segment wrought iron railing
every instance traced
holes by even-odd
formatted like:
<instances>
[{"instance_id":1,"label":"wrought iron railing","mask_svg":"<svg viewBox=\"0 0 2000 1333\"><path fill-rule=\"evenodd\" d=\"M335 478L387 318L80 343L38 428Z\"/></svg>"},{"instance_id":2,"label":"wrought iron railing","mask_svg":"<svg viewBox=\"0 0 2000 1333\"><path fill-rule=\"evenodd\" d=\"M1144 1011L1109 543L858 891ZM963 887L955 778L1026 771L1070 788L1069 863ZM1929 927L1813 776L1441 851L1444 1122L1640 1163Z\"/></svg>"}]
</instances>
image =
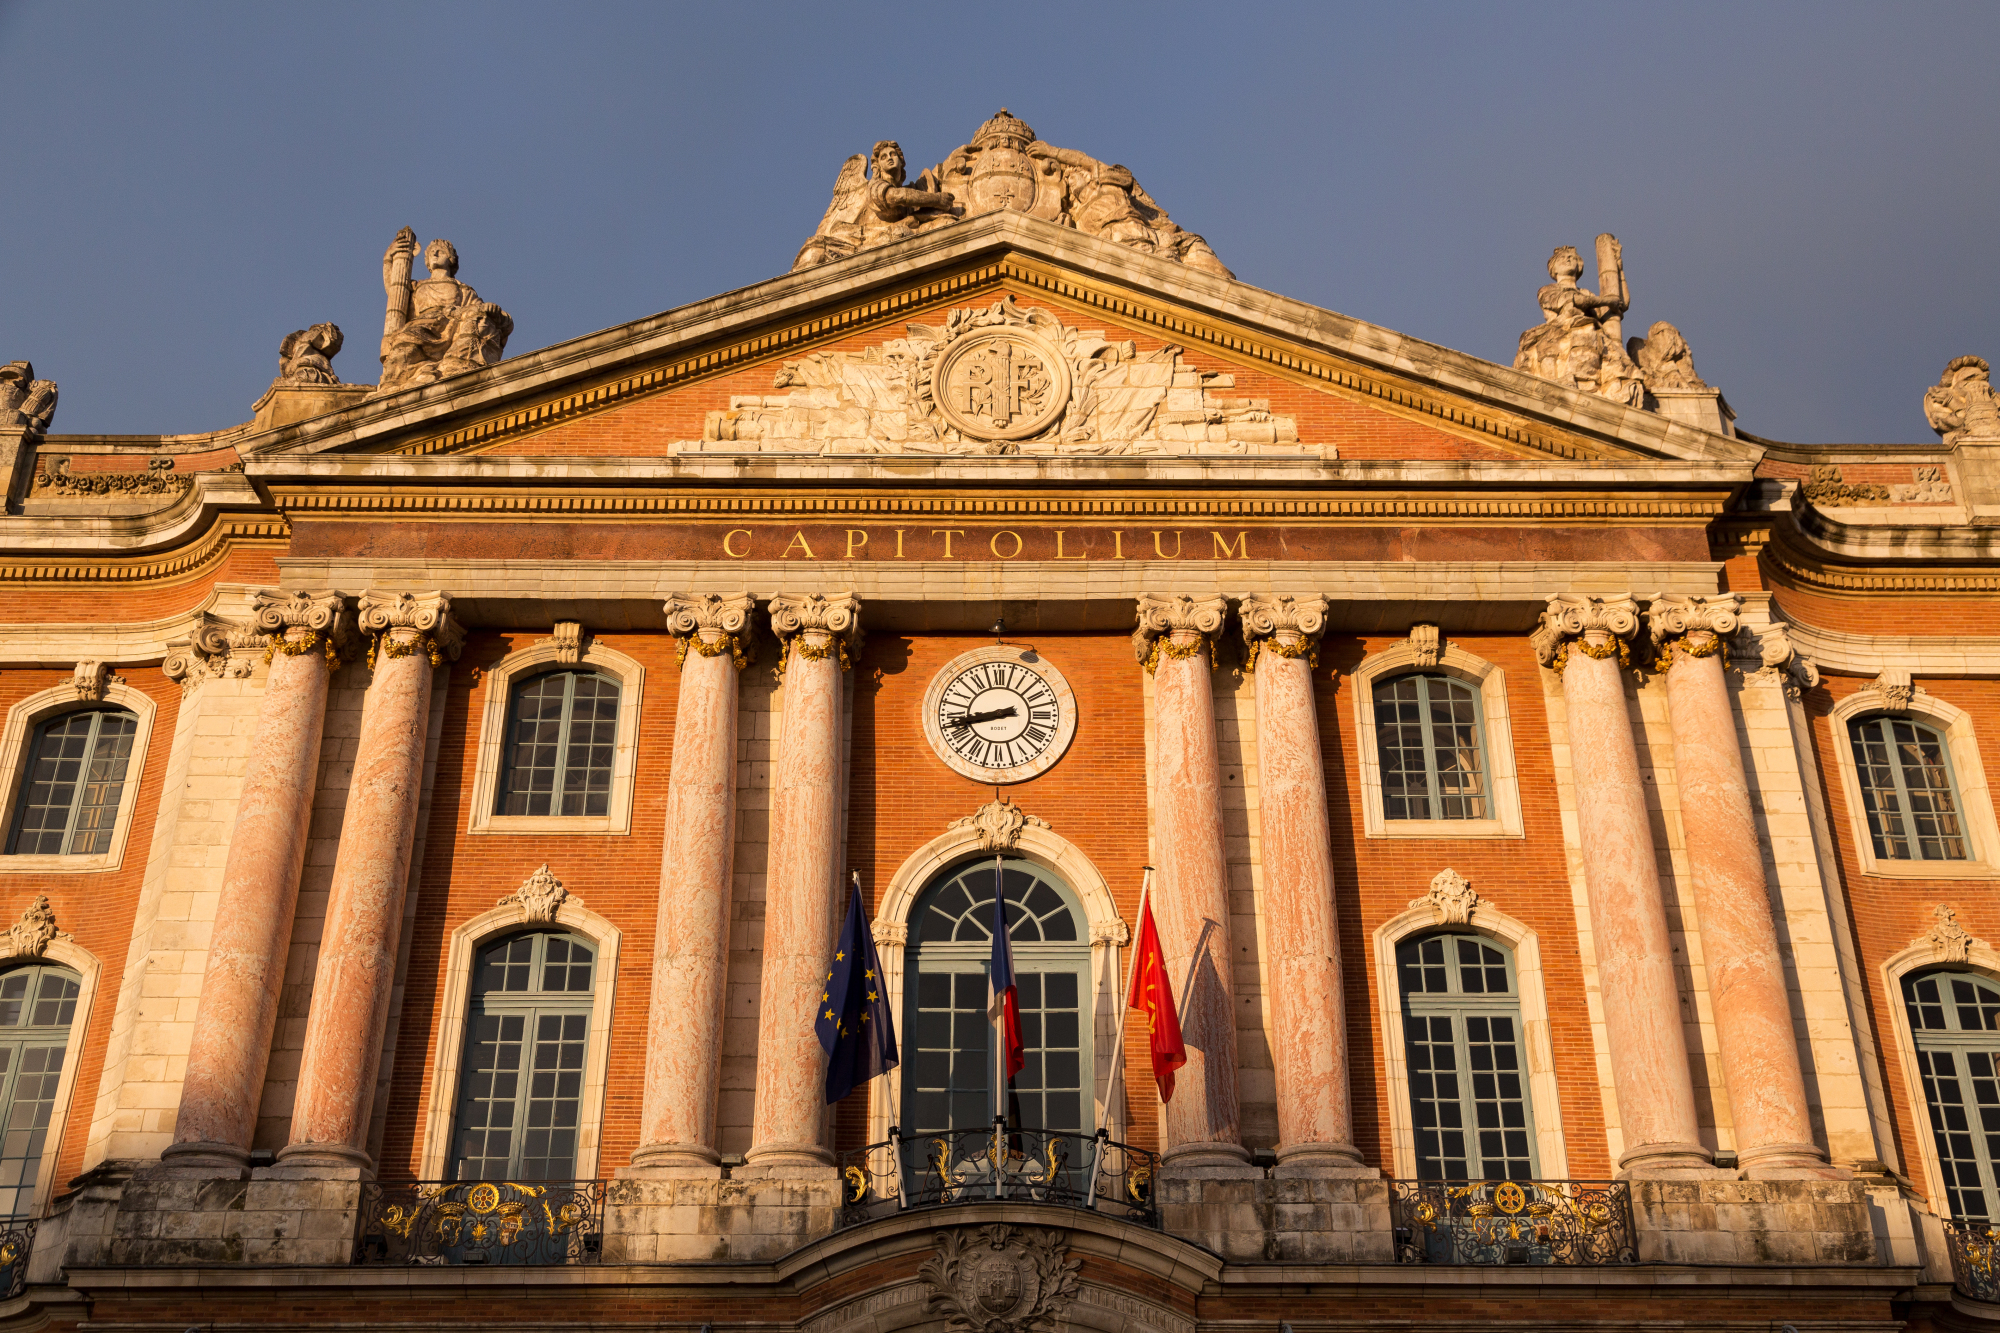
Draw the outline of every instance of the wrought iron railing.
<instances>
[{"instance_id":1,"label":"wrought iron railing","mask_svg":"<svg viewBox=\"0 0 2000 1333\"><path fill-rule=\"evenodd\" d=\"M1393 1222L1398 1262L1410 1264L1604 1266L1636 1263L1637 1252L1629 1186L1617 1181L1398 1181L1393 1182Z\"/></svg>"},{"instance_id":2,"label":"wrought iron railing","mask_svg":"<svg viewBox=\"0 0 2000 1333\"><path fill-rule=\"evenodd\" d=\"M1971 1298L1985 1302L2000 1303L2000 1263L2000 1229L1993 1222L1947 1219L1943 1223L1951 1260L1954 1288Z\"/></svg>"},{"instance_id":3,"label":"wrought iron railing","mask_svg":"<svg viewBox=\"0 0 2000 1333\"><path fill-rule=\"evenodd\" d=\"M357 1262L363 1264L548 1266L595 1263L601 1254L606 1184L600 1181L554 1182L468 1181L464 1182L410 1182L368 1185L362 1196Z\"/></svg>"},{"instance_id":4,"label":"wrought iron railing","mask_svg":"<svg viewBox=\"0 0 2000 1333\"><path fill-rule=\"evenodd\" d=\"M905 1134L892 1127L890 1139L840 1154L842 1189L841 1226L851 1226L901 1210L1001 1200L1038 1203L1101 1212L1157 1228L1160 1218L1153 1191L1158 1169L1158 1155L1098 1135L996 1126L990 1128Z\"/></svg>"},{"instance_id":5,"label":"wrought iron railing","mask_svg":"<svg viewBox=\"0 0 2000 1333\"><path fill-rule=\"evenodd\" d=\"M26 1273L36 1236L37 1222L32 1219L11 1219L0 1223L0 1273L0 1299L11 1299L21 1294L25 1286Z\"/></svg>"}]
</instances>

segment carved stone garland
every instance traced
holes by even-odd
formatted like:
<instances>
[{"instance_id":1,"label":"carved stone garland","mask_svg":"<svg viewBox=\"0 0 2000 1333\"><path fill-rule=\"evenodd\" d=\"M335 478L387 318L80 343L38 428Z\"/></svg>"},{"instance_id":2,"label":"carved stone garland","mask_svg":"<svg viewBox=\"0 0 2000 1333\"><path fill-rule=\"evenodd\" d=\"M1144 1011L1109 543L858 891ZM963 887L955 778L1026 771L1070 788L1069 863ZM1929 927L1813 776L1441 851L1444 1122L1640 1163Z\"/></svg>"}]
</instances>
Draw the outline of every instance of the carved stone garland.
<instances>
[{"instance_id":1,"label":"carved stone garland","mask_svg":"<svg viewBox=\"0 0 2000 1333\"><path fill-rule=\"evenodd\" d=\"M750 630L754 600L748 592L731 595L707 594L694 595L674 594L665 603L669 634L676 636L676 665L683 664L690 645L701 657L715 657L727 653L740 671L755 659Z\"/></svg>"},{"instance_id":2,"label":"carved stone garland","mask_svg":"<svg viewBox=\"0 0 2000 1333\"><path fill-rule=\"evenodd\" d=\"M1136 612L1138 623L1132 637L1136 657L1149 675L1154 673L1162 655L1173 660L1187 659L1207 651L1214 666L1214 644L1223 627L1228 607L1223 596L1198 597L1142 593L1137 602Z\"/></svg>"},{"instance_id":3,"label":"carved stone garland","mask_svg":"<svg viewBox=\"0 0 2000 1333\"><path fill-rule=\"evenodd\" d=\"M1244 598L1239 607L1243 634L1248 647L1244 670L1254 673L1261 653L1268 652L1283 658L1305 658L1309 669L1317 666L1317 649L1325 628L1327 600L1318 594L1305 597L1260 594Z\"/></svg>"}]
</instances>

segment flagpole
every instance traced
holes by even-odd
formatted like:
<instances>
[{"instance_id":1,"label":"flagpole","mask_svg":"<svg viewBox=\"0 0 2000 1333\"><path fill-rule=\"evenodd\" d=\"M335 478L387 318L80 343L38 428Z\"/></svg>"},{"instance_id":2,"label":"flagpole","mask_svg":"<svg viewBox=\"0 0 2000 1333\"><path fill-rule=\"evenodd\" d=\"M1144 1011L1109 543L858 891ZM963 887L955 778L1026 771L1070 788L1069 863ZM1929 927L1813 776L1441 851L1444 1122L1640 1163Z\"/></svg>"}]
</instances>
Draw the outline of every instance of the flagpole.
<instances>
[{"instance_id":1,"label":"flagpole","mask_svg":"<svg viewBox=\"0 0 2000 1333\"><path fill-rule=\"evenodd\" d=\"M1123 1076L1122 1049L1128 1015L1126 1005L1130 988L1130 979L1122 976L1114 979L1114 987L1123 982L1122 992L1115 996L1117 1004L1117 1025L1111 1069L1107 1083L1106 1118L1110 1119L1115 1115L1116 1093ZM1101 1173L1103 1150L1101 1144L1094 1159L1086 1208L1093 1210ZM1142 891L1135 921L1143 924L1154 867L1143 866ZM1135 943L1134 968L1141 954Z\"/></svg>"}]
</instances>

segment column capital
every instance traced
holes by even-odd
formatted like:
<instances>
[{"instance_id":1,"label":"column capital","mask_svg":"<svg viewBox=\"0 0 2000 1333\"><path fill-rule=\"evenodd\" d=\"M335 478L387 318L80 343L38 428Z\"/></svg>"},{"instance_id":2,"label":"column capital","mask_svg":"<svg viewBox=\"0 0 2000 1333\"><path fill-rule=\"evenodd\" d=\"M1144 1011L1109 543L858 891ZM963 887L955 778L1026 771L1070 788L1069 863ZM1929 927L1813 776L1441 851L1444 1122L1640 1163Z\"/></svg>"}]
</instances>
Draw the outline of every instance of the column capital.
<instances>
[{"instance_id":1,"label":"column capital","mask_svg":"<svg viewBox=\"0 0 2000 1333\"><path fill-rule=\"evenodd\" d=\"M421 651L436 668L447 659L456 660L464 644L464 629L451 614L451 597L441 590L422 592L396 592L370 589L361 595L358 606L360 631L370 639L369 664L372 669L378 651L390 657L402 657Z\"/></svg>"},{"instance_id":2,"label":"column capital","mask_svg":"<svg viewBox=\"0 0 2000 1333\"><path fill-rule=\"evenodd\" d=\"M1742 598L1734 594L1700 597L1676 594L1665 594L1651 599L1647 609L1648 628L1653 639L1671 654L1678 653L1693 657L1706 657L1722 650L1722 641L1737 632L1741 624Z\"/></svg>"},{"instance_id":3,"label":"column capital","mask_svg":"<svg viewBox=\"0 0 2000 1333\"><path fill-rule=\"evenodd\" d=\"M1185 595L1166 595L1141 592L1136 605L1137 626L1131 638L1136 657L1150 675L1155 669L1162 652L1169 658L1188 658L1207 651L1212 664L1214 645L1223 628L1228 609L1226 599L1219 595L1198 598Z\"/></svg>"},{"instance_id":4,"label":"column capital","mask_svg":"<svg viewBox=\"0 0 2000 1333\"><path fill-rule=\"evenodd\" d=\"M851 593L830 594L775 595L768 604L772 628L781 643L780 668L788 658L795 639L800 656L810 661L836 655L841 671L849 669L862 641L861 604Z\"/></svg>"},{"instance_id":5,"label":"column capital","mask_svg":"<svg viewBox=\"0 0 2000 1333\"><path fill-rule=\"evenodd\" d=\"M226 676L248 678L255 670L250 654L258 650L269 650L269 638L255 627L206 612L196 612L188 635L169 641L167 654L162 664L163 674L182 685L184 689L192 689L208 679Z\"/></svg>"},{"instance_id":6,"label":"column capital","mask_svg":"<svg viewBox=\"0 0 2000 1333\"><path fill-rule=\"evenodd\" d=\"M1627 641L1637 633L1640 623L1638 605L1629 594L1606 597L1574 594L1551 595L1530 640L1542 665L1561 672L1566 662L1569 644L1577 641L1586 655L1595 658L1617 656L1622 663L1629 661Z\"/></svg>"},{"instance_id":7,"label":"column capital","mask_svg":"<svg viewBox=\"0 0 2000 1333\"><path fill-rule=\"evenodd\" d=\"M676 638L677 661L683 661L690 644L703 657L719 656L727 653L739 670L755 659L749 630L755 601L748 592L735 594L670 594L664 603L668 632Z\"/></svg>"},{"instance_id":8,"label":"column capital","mask_svg":"<svg viewBox=\"0 0 2000 1333\"><path fill-rule=\"evenodd\" d=\"M1325 627L1327 599L1317 594L1301 597L1255 593L1240 600L1239 609L1243 635L1249 651L1245 669L1254 672L1260 655L1267 651L1286 658L1307 658L1309 665L1316 665L1317 648Z\"/></svg>"},{"instance_id":9,"label":"column capital","mask_svg":"<svg viewBox=\"0 0 2000 1333\"><path fill-rule=\"evenodd\" d=\"M266 638L266 662L277 652L296 657L323 645L330 667L337 670L343 656L351 658L359 642L348 597L332 590L291 592L260 590L253 597L253 622L258 633Z\"/></svg>"}]
</instances>

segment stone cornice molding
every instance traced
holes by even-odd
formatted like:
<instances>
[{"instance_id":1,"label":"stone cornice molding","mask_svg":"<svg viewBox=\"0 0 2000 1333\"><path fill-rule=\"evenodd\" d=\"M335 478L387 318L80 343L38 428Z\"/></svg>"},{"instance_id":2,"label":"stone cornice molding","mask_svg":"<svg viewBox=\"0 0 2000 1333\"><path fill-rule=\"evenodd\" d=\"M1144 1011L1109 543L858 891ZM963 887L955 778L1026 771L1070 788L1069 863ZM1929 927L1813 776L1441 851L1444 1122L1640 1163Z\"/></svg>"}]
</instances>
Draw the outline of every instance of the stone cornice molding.
<instances>
[{"instance_id":1,"label":"stone cornice molding","mask_svg":"<svg viewBox=\"0 0 2000 1333\"><path fill-rule=\"evenodd\" d=\"M1227 599L1219 595L1201 597L1141 592L1136 599L1137 626L1131 636L1136 658L1150 675L1156 668L1160 656L1181 660L1207 652L1212 664L1215 644L1222 632L1228 612Z\"/></svg>"},{"instance_id":2,"label":"stone cornice molding","mask_svg":"<svg viewBox=\"0 0 2000 1333\"><path fill-rule=\"evenodd\" d=\"M1547 607L1530 639L1538 659L1545 668L1562 671L1570 644L1578 643L1586 655L1597 659L1616 655L1622 663L1629 662L1627 643L1640 628L1639 607L1630 595L1608 597L1559 593L1548 598Z\"/></svg>"},{"instance_id":3,"label":"stone cornice molding","mask_svg":"<svg viewBox=\"0 0 2000 1333\"><path fill-rule=\"evenodd\" d=\"M56 940L69 940L74 937L58 928L55 914L46 895L40 894L25 908L20 918L7 928L4 937L0 937L0 960L28 957L41 958Z\"/></svg>"},{"instance_id":4,"label":"stone cornice molding","mask_svg":"<svg viewBox=\"0 0 2000 1333\"><path fill-rule=\"evenodd\" d=\"M861 603L852 593L779 595L769 599L771 628L781 642L780 671L794 652L805 660L818 660L835 655L842 671L849 669L862 641Z\"/></svg>"},{"instance_id":5,"label":"stone cornice molding","mask_svg":"<svg viewBox=\"0 0 2000 1333\"><path fill-rule=\"evenodd\" d=\"M1307 658L1309 666L1317 665L1317 648L1326 627L1327 599L1317 593L1302 597L1279 594L1253 594L1240 599L1238 606L1243 635L1249 650L1244 669L1254 672L1261 653L1268 651L1284 658Z\"/></svg>"},{"instance_id":6,"label":"stone cornice molding","mask_svg":"<svg viewBox=\"0 0 2000 1333\"><path fill-rule=\"evenodd\" d=\"M733 594L670 594L664 605L668 633L676 638L677 659L684 661L689 644L703 657L728 654L739 670L754 660L754 647L750 630L755 601L747 591Z\"/></svg>"},{"instance_id":7,"label":"stone cornice molding","mask_svg":"<svg viewBox=\"0 0 2000 1333\"><path fill-rule=\"evenodd\" d=\"M451 596L440 589L423 593L369 590L361 595L358 608L360 631L370 639L369 665L372 670L378 654L394 658L422 652L436 668L447 659L456 661L464 645L464 630L451 615Z\"/></svg>"}]
</instances>

